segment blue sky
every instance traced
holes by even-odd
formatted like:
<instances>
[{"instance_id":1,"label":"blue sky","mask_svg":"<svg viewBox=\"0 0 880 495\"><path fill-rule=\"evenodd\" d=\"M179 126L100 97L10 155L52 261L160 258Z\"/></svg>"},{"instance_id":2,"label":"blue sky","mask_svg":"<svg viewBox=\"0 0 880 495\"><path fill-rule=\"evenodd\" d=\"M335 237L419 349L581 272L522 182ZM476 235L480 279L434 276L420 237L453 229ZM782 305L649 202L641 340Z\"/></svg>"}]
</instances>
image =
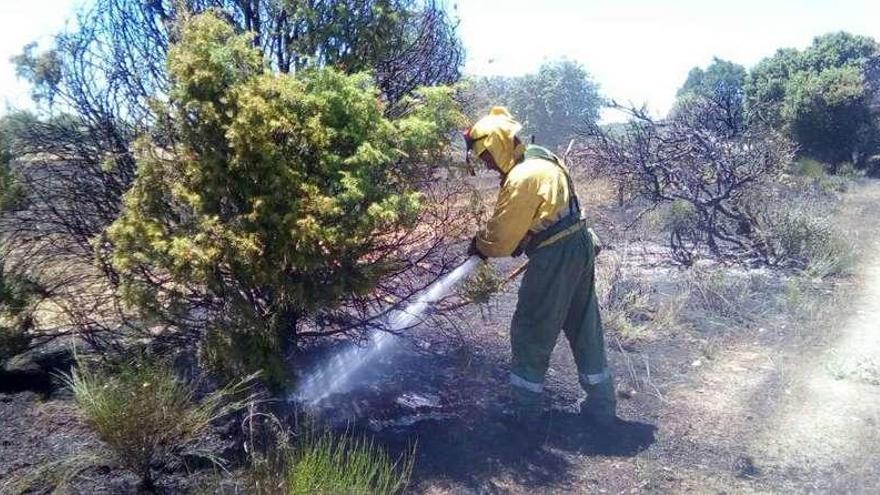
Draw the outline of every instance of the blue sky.
<instances>
[{"instance_id":1,"label":"blue sky","mask_svg":"<svg viewBox=\"0 0 880 495\"><path fill-rule=\"evenodd\" d=\"M876 0L617 0L543 0L539 2L523 0L446 0L460 20L460 32L468 53L466 69L469 73L514 75L535 70L543 61L563 57L581 62L601 86L604 93L622 102L647 103L655 112L666 112L689 69L695 65L707 65L715 55L749 66L781 47L805 48L816 35L839 29L880 38L880 1ZM64 27L76 7L87 0L0 0L0 113L9 105L18 106L27 105L27 87L16 80L9 57L19 52L24 44L33 40L47 40L50 34Z\"/></svg>"}]
</instances>

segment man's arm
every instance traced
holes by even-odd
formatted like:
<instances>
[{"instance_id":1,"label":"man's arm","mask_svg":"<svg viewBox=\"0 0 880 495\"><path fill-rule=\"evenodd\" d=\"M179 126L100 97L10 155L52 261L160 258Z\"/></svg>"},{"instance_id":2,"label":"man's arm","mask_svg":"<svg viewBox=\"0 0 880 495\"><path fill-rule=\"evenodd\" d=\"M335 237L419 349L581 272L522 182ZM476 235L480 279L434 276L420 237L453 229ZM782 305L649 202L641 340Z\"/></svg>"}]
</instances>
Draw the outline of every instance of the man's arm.
<instances>
[{"instance_id":1,"label":"man's arm","mask_svg":"<svg viewBox=\"0 0 880 495\"><path fill-rule=\"evenodd\" d=\"M511 255L527 233L533 222L538 208L542 202L541 197L537 195L537 184L530 178L506 181L499 193L494 213L484 229L479 232L476 238L476 248L487 257L505 257Z\"/></svg>"}]
</instances>

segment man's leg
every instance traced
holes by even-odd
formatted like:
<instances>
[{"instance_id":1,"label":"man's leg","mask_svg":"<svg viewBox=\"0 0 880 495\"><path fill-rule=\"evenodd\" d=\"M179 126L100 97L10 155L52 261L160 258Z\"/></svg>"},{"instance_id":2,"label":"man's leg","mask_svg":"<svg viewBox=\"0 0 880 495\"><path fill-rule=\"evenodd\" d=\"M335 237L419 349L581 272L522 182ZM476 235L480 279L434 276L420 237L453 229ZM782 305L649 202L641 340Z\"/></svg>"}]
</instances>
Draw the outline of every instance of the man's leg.
<instances>
[{"instance_id":1,"label":"man's leg","mask_svg":"<svg viewBox=\"0 0 880 495\"><path fill-rule=\"evenodd\" d=\"M523 413L537 415L542 411L543 385L546 371L576 285L577 277L572 277L571 264L575 259L570 251L561 246L549 246L532 256L519 290L517 306L511 325L512 360L510 382L514 398Z\"/></svg>"},{"instance_id":2,"label":"man's leg","mask_svg":"<svg viewBox=\"0 0 880 495\"><path fill-rule=\"evenodd\" d=\"M592 245L587 251L588 263L581 277L563 326L567 338L571 347L578 370L580 384L587 393L587 399L582 405L582 412L601 422L610 422L616 415L616 401L614 384L608 367L603 332L595 288L594 261Z\"/></svg>"}]
</instances>

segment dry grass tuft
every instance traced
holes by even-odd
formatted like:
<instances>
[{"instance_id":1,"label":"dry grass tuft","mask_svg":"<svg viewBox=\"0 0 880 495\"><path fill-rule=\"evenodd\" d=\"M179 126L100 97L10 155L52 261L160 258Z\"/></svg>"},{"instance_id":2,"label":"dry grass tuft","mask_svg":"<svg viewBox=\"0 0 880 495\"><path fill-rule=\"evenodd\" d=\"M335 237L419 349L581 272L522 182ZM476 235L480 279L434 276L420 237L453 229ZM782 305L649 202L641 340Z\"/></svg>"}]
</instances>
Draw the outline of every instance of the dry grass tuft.
<instances>
[{"instance_id":1,"label":"dry grass tuft","mask_svg":"<svg viewBox=\"0 0 880 495\"><path fill-rule=\"evenodd\" d=\"M679 325L678 317L683 301L679 294L663 294L657 290L657 284L651 282L642 275L641 277L629 272L623 259L614 253L608 253L601 256L602 266L597 272L597 288L603 323L606 329L612 331L623 342L629 344L649 339L655 331L674 328Z\"/></svg>"},{"instance_id":2,"label":"dry grass tuft","mask_svg":"<svg viewBox=\"0 0 880 495\"><path fill-rule=\"evenodd\" d=\"M209 430L215 420L242 409L257 397L247 391L253 375L198 399L196 395L197 385L178 378L170 366L162 362L145 359L139 359L108 369L94 370L82 363L64 378L84 419L106 446L108 457L123 467L137 474L145 489L152 489L155 481L154 472L157 468L174 464L187 449L193 447Z\"/></svg>"}]
</instances>

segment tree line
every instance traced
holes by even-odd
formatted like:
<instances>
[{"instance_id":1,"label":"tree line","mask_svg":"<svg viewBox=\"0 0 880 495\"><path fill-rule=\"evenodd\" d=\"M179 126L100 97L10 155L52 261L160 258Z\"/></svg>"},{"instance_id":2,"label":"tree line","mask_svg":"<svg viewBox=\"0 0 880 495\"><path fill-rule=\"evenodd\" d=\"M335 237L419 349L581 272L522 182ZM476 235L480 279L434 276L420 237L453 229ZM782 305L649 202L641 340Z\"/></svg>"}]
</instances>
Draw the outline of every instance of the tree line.
<instances>
[{"instance_id":1,"label":"tree line","mask_svg":"<svg viewBox=\"0 0 880 495\"><path fill-rule=\"evenodd\" d=\"M460 241L473 232L473 216L468 213L469 183L438 172L461 156L451 152L460 129L493 104L507 105L539 143L562 150L575 138L574 165L591 163L617 179L622 194L656 204L674 204L681 212L669 239L677 260L687 263L703 248L717 256L746 253L772 263L788 258L770 238L770 219L754 205L763 185L779 176L797 155L815 157L834 171L849 163L868 170L878 163L877 42L843 32L820 36L805 50L783 49L750 69L722 60L689 72L669 115L658 119L637 108L625 109L632 118L622 126L602 126L598 112L609 103L584 67L570 59L551 62L522 77L462 78L463 51L454 20L439 3L408 0L283 1L279 0L96 0L71 30L59 34L48 51L29 46L15 59L19 74L30 82L41 112L12 114L0 121L0 239L1 352L6 355L73 335L98 350L119 349L136 336L164 346L197 346L204 363L228 377L259 370L281 387L288 375L285 360L303 339L378 329L388 308L408 300L461 261ZM50 300L53 316L36 318L36 307Z\"/></svg>"}]
</instances>

